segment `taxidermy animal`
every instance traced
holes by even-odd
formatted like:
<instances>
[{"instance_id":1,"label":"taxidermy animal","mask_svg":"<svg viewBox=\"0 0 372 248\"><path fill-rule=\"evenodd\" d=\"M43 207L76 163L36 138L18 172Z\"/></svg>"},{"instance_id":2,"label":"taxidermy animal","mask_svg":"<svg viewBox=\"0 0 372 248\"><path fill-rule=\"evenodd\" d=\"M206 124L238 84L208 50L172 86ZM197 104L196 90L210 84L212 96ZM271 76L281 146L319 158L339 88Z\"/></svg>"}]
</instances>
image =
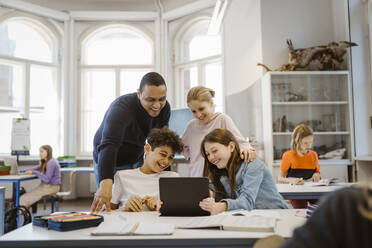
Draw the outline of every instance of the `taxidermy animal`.
<instances>
[{"instance_id":1,"label":"taxidermy animal","mask_svg":"<svg viewBox=\"0 0 372 248\"><path fill-rule=\"evenodd\" d=\"M357 46L357 44L352 42L343 41L339 42L331 42L327 44L329 45L324 45L306 48L294 49L293 45L291 40L287 40L287 43L289 51L289 63L283 65L275 71L284 71L307 70L343 70L347 69L347 64L344 59L344 55L346 54L348 48L353 46ZM268 72L272 70L264 64L258 63L259 66L263 66Z\"/></svg>"}]
</instances>

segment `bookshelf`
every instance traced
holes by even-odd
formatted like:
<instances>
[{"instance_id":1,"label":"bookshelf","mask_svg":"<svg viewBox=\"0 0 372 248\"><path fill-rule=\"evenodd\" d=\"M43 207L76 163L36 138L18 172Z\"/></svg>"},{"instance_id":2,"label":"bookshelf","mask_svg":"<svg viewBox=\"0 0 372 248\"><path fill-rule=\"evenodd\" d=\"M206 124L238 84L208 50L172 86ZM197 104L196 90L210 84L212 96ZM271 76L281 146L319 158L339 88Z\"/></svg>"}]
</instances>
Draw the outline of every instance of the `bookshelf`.
<instances>
[{"instance_id":1,"label":"bookshelf","mask_svg":"<svg viewBox=\"0 0 372 248\"><path fill-rule=\"evenodd\" d=\"M350 77L348 71L302 71L300 72L269 72L264 75L260 81L261 84L263 124L262 129L264 148L264 159L276 179L279 174L279 170L282 154L290 148L291 134L295 126L301 123L305 123L313 129L314 133L314 140L313 149L318 153L321 172L325 177L338 177L344 181L348 181L348 166L352 164L353 144L352 107L349 99L351 99L350 86ZM345 151L339 150L340 154L333 157L329 153L339 149L345 149Z\"/></svg>"}]
</instances>

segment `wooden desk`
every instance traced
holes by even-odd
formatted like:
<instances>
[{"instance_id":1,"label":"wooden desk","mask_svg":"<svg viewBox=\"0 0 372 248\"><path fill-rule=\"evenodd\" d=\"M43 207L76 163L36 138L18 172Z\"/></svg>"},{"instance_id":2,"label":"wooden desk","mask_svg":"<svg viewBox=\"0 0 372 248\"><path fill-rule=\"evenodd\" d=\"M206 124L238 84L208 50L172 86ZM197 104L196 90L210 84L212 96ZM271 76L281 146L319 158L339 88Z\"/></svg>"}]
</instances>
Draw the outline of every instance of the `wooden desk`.
<instances>
[{"instance_id":1,"label":"wooden desk","mask_svg":"<svg viewBox=\"0 0 372 248\"><path fill-rule=\"evenodd\" d=\"M324 195L333 191L352 185L353 184L347 183L342 183L342 185L332 186L319 186L313 187L300 185L280 184L276 184L277 187L279 192L283 197L283 198L288 200L299 199L318 199L322 197Z\"/></svg>"},{"instance_id":2,"label":"wooden desk","mask_svg":"<svg viewBox=\"0 0 372 248\"><path fill-rule=\"evenodd\" d=\"M357 182L360 181L372 180L372 156L365 156L361 157L355 157L354 159L356 168L355 169L355 179Z\"/></svg>"},{"instance_id":3,"label":"wooden desk","mask_svg":"<svg viewBox=\"0 0 372 248\"><path fill-rule=\"evenodd\" d=\"M59 232L35 226L29 224L5 235L0 238L0 246L9 248L16 247L77 247L81 248L110 247L206 247L250 247L258 239L273 234L269 232L224 231L218 230L197 230L175 229L173 235L168 236L91 236L90 233L95 228L87 228L74 231L63 232ZM188 221L190 217L159 217L157 212L143 212L139 213L119 212L115 211L110 215L105 215L105 221L118 221L117 214L125 215L127 219L134 221L172 223L180 225ZM294 229L299 226L305 223L306 219L294 215L296 210L290 209L285 210L274 210L279 212L282 218L278 221L276 233L286 238L291 237Z\"/></svg>"}]
</instances>

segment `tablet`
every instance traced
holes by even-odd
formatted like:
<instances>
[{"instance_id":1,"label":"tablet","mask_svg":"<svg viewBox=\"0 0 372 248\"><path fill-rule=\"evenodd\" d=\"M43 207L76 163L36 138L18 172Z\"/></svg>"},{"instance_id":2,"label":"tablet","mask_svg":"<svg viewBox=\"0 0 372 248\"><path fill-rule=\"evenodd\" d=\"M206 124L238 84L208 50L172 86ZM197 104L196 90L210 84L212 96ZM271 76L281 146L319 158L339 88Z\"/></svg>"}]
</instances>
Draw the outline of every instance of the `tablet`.
<instances>
[{"instance_id":1,"label":"tablet","mask_svg":"<svg viewBox=\"0 0 372 248\"><path fill-rule=\"evenodd\" d=\"M291 177L302 178L306 180L311 178L314 173L315 173L315 169L295 169L289 168L288 172L287 177Z\"/></svg>"},{"instance_id":2,"label":"tablet","mask_svg":"<svg viewBox=\"0 0 372 248\"><path fill-rule=\"evenodd\" d=\"M199 177L164 177L159 179L159 187L160 199L163 203L160 212L162 216L203 216L210 215L210 213L201 209L198 203L204 199L209 197L209 181L207 178Z\"/></svg>"}]
</instances>

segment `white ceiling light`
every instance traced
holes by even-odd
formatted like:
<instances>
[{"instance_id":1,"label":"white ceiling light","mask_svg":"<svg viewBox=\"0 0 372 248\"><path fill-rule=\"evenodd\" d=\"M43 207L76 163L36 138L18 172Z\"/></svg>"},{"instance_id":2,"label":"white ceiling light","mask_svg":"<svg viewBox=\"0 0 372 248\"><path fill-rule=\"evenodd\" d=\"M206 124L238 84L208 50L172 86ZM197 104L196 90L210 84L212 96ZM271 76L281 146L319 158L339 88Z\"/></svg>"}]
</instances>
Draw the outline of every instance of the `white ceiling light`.
<instances>
[{"instance_id":1,"label":"white ceiling light","mask_svg":"<svg viewBox=\"0 0 372 248\"><path fill-rule=\"evenodd\" d=\"M228 1L229 0L217 0L215 6L213 13L208 29L208 35L215 35L219 34L223 18L227 7Z\"/></svg>"}]
</instances>

